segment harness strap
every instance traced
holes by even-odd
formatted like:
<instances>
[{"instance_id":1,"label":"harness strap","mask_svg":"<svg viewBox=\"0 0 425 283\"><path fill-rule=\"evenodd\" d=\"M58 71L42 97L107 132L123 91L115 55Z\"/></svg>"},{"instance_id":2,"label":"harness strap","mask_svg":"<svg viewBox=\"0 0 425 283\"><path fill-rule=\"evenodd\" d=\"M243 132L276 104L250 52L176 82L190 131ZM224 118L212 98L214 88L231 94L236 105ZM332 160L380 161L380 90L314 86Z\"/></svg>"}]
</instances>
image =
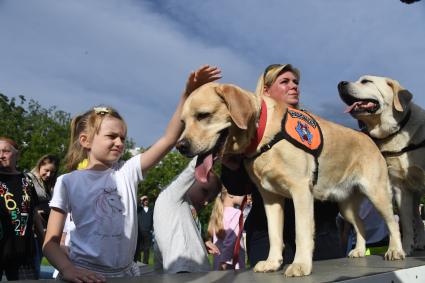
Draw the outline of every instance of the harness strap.
<instances>
[{"instance_id":1,"label":"harness strap","mask_svg":"<svg viewBox=\"0 0 425 283\"><path fill-rule=\"evenodd\" d=\"M307 111L303 110L289 109L288 110L296 111L300 111L304 112L310 120L309 121L317 127L321 142L317 148L312 150L308 149L289 135L286 131L285 125L287 120L288 112L283 116L281 123L281 130L273 138L270 142L262 146L257 153L252 156L246 158L253 159L257 157L272 148L275 144L284 139L290 142L295 146L313 155L315 163L315 168L313 172L313 185L317 185L318 176L318 172L319 166L318 157L320 154L323 146L322 141L323 140L322 133L319 126L315 120L309 115L308 115Z\"/></svg>"},{"instance_id":2,"label":"harness strap","mask_svg":"<svg viewBox=\"0 0 425 283\"><path fill-rule=\"evenodd\" d=\"M404 153L415 150L422 147L425 147L425 140L418 144L411 144L405 147L399 151L397 152L387 151L383 151L382 154L385 157L391 157L398 156Z\"/></svg>"}]
</instances>

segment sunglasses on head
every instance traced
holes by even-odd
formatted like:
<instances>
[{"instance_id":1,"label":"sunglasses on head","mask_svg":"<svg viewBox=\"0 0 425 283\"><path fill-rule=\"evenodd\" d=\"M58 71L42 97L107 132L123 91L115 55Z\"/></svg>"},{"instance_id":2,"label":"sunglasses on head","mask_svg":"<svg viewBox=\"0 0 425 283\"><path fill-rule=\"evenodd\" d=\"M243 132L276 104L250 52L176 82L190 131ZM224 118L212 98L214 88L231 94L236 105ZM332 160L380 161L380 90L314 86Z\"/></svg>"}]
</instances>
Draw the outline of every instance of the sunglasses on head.
<instances>
[{"instance_id":1,"label":"sunglasses on head","mask_svg":"<svg viewBox=\"0 0 425 283\"><path fill-rule=\"evenodd\" d=\"M273 69L283 66L282 64L272 64L268 66L267 66L264 71L263 76L265 78L268 72Z\"/></svg>"}]
</instances>

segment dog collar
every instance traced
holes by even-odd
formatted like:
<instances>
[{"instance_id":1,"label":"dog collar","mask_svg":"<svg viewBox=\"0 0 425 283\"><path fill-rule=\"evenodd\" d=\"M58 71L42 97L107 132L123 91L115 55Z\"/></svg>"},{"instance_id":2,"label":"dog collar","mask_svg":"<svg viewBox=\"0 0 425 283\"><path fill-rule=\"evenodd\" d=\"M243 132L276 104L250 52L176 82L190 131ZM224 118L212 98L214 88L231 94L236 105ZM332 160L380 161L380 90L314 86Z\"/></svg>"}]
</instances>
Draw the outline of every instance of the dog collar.
<instances>
[{"instance_id":1,"label":"dog collar","mask_svg":"<svg viewBox=\"0 0 425 283\"><path fill-rule=\"evenodd\" d=\"M376 141L382 141L387 140L394 136L402 130L409 120L411 115L411 110L409 109L408 113L406 115L399 124L399 128L396 132L392 133L386 137L384 138L376 138L372 137L373 140Z\"/></svg>"},{"instance_id":2,"label":"dog collar","mask_svg":"<svg viewBox=\"0 0 425 283\"><path fill-rule=\"evenodd\" d=\"M245 152L246 156L254 152L258 146L263 137L266 125L267 119L267 107L265 102L262 98L260 113L260 114L259 118L257 122L257 130L256 134L252 139L250 144Z\"/></svg>"}]
</instances>

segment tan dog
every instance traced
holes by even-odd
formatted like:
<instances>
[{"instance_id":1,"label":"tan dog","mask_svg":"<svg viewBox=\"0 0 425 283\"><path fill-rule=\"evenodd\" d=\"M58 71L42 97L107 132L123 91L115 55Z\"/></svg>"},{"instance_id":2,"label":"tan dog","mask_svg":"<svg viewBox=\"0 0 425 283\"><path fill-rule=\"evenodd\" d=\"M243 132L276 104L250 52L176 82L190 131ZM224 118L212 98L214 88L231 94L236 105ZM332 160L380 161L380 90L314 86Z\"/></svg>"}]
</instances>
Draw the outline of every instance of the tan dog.
<instances>
[{"instance_id":1,"label":"tan dog","mask_svg":"<svg viewBox=\"0 0 425 283\"><path fill-rule=\"evenodd\" d=\"M294 202L296 221L296 241L297 247L294 261L284 273L288 276L301 276L310 274L312 270L312 256L314 245L314 232L313 199L327 200L331 199L339 202L342 214L354 225L357 232L357 245L350 253L350 257L361 257L365 255L365 233L357 212L363 194L367 196L383 216L390 230L390 243L385 258L391 260L404 258L398 226L393 215L391 200L391 193L385 161L375 144L368 136L316 117L322 129L324 142L322 151L318 159L318 174L317 185L312 185L316 166L313 156L298 148L284 139L277 143L268 150L256 157L248 156L245 161L245 166L251 178L256 184L263 198L268 222L270 249L267 260L259 262L253 271L261 272L276 271L282 266L284 198L292 198ZM192 93L184 104L181 118L185 125L185 129L177 146L181 153L187 156L199 155L198 159L205 157L204 163L211 167L212 159L211 155L242 155L256 134L256 125L261 109L261 98L236 86L210 83L201 87ZM257 151L271 140L279 132L282 118L287 108L274 102L271 98L264 97L267 108L267 122L264 135L257 147ZM203 174L196 174L201 179Z\"/></svg>"},{"instance_id":2,"label":"tan dog","mask_svg":"<svg viewBox=\"0 0 425 283\"><path fill-rule=\"evenodd\" d=\"M344 102L350 106L346 110L355 118L363 122L365 126L365 130L373 138L385 157L388 167L391 183L393 187L396 202L398 206L401 220L403 235L403 247L406 253L410 254L415 249L425 249L425 237L424 226L419 214L419 205L420 197L425 194L425 111L417 105L411 102L412 94L401 86L398 82L389 78L372 76L363 76L355 82L341 82L338 86L340 95Z\"/></svg>"}]
</instances>

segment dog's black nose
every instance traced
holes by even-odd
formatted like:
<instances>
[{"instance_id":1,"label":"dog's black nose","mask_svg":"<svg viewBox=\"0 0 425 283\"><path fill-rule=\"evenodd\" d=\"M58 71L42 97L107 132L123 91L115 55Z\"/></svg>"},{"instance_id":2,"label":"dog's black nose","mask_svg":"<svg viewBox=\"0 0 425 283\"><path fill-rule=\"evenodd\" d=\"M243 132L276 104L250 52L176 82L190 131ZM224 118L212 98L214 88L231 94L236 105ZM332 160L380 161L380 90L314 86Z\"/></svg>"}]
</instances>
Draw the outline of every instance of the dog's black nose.
<instances>
[{"instance_id":1,"label":"dog's black nose","mask_svg":"<svg viewBox=\"0 0 425 283\"><path fill-rule=\"evenodd\" d=\"M344 89L342 88L349 84L349 82L347 81L341 81L340 83L339 81L338 88L339 90Z\"/></svg>"},{"instance_id":2,"label":"dog's black nose","mask_svg":"<svg viewBox=\"0 0 425 283\"><path fill-rule=\"evenodd\" d=\"M184 155L188 155L190 147L190 145L187 139L182 139L176 143L176 148L180 153Z\"/></svg>"}]
</instances>

